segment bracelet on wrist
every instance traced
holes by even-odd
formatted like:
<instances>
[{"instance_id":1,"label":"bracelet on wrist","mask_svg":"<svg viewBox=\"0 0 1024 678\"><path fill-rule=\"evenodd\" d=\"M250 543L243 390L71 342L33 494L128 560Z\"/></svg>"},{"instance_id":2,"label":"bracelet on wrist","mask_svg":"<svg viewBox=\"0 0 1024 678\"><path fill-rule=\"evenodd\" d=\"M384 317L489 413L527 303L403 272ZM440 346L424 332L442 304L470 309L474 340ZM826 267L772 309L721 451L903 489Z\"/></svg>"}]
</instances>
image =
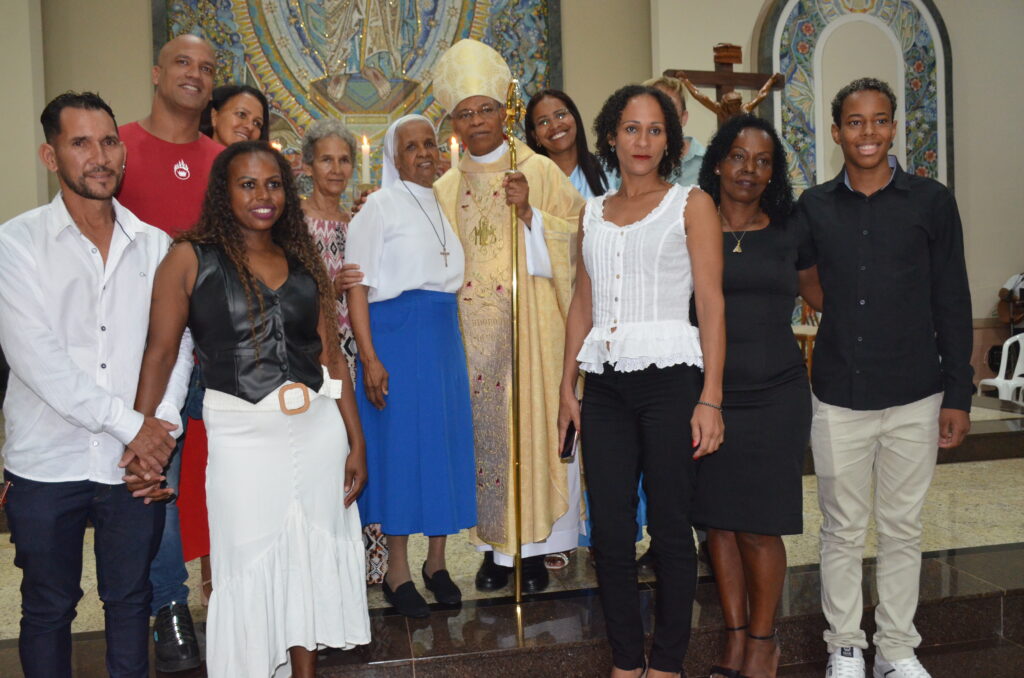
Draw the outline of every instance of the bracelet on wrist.
<instances>
[{"instance_id":1,"label":"bracelet on wrist","mask_svg":"<svg viewBox=\"0 0 1024 678\"><path fill-rule=\"evenodd\" d=\"M712 408L720 412L724 409L722 406L706 401L698 400L696 404L701 405Z\"/></svg>"}]
</instances>

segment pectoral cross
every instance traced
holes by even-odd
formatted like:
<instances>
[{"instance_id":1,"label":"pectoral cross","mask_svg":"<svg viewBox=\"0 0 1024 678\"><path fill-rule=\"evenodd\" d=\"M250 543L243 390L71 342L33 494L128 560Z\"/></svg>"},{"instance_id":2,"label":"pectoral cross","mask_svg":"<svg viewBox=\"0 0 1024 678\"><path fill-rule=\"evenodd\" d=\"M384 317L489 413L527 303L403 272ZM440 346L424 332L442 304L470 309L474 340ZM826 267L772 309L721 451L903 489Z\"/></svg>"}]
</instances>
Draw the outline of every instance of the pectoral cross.
<instances>
[{"instance_id":1,"label":"pectoral cross","mask_svg":"<svg viewBox=\"0 0 1024 678\"><path fill-rule=\"evenodd\" d=\"M451 253L447 250L446 246L442 245L442 250L439 252L444 259L444 264L447 269L448 266L448 257Z\"/></svg>"}]
</instances>

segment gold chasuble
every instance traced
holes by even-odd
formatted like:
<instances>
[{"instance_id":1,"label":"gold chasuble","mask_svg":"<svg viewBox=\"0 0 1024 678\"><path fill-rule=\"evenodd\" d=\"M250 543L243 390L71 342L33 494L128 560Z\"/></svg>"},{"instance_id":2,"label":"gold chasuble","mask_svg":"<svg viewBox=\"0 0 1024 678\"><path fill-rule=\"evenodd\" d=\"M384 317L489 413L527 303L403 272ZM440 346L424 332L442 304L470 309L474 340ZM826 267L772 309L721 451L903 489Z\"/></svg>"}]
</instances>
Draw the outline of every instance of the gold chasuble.
<instances>
[{"instance_id":1,"label":"gold chasuble","mask_svg":"<svg viewBox=\"0 0 1024 678\"><path fill-rule=\"evenodd\" d=\"M478 522L474 537L507 554L516 553L510 447L512 350L510 208L505 201L502 181L510 163L508 152L493 164L476 163L468 154L433 185L439 202L459 236L465 252L465 280L457 299L467 358L475 435ZM530 207L541 213L554 279L528 275L523 221L519 221L519 260L520 430L523 544L544 541L555 521L568 510L567 467L558 458L557 417L564 345L564 327L574 281L578 216L585 202L559 168L546 157L537 155L522 142L517 142L518 168L528 180Z\"/></svg>"}]
</instances>

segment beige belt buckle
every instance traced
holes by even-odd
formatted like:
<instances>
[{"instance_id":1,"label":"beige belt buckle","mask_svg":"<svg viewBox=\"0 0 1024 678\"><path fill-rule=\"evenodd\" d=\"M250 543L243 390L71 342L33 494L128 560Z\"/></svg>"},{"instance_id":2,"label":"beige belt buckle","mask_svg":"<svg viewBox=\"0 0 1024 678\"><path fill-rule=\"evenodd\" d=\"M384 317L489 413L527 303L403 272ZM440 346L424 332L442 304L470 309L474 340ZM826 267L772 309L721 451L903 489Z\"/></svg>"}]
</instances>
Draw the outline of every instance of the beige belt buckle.
<instances>
[{"instance_id":1,"label":"beige belt buckle","mask_svg":"<svg viewBox=\"0 0 1024 678\"><path fill-rule=\"evenodd\" d=\"M281 411L287 415L295 415L300 414L308 410L310 405L310 397L308 387L302 383L294 383L283 386L279 390L279 403ZM303 396L303 404L294 408L289 408L286 402L286 393L293 390L299 390Z\"/></svg>"}]
</instances>

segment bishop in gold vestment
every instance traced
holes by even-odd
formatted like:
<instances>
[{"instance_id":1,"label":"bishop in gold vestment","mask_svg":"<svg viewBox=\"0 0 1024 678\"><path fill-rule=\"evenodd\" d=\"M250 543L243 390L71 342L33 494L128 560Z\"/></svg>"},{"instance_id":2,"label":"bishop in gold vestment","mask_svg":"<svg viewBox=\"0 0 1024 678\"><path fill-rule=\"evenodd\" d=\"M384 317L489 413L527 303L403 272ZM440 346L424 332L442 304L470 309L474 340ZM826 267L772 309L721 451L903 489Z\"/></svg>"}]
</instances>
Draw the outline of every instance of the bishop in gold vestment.
<instances>
[{"instance_id":1,"label":"bishop in gold vestment","mask_svg":"<svg viewBox=\"0 0 1024 678\"><path fill-rule=\"evenodd\" d=\"M472 40L462 40L443 57L435 73L434 94L453 115L453 126L469 151L434 186L438 201L458 234L465 250L465 283L459 295L459 312L467 356L475 433L477 472L478 540L493 547L497 564L510 565L516 546L510 448L512 343L510 210L504 185L510 165L507 142L500 137L501 103L510 78L507 67L494 50ZM557 419L564 339L564 321L569 305L574 272L578 216L584 201L558 167L546 157L534 154L524 142L517 141L519 183L528 190L528 205L519 209L530 222L520 219L518 231L519 264L520 422L522 528L523 556L530 557L575 548L579 540L579 463L567 464L558 459Z\"/></svg>"}]
</instances>

